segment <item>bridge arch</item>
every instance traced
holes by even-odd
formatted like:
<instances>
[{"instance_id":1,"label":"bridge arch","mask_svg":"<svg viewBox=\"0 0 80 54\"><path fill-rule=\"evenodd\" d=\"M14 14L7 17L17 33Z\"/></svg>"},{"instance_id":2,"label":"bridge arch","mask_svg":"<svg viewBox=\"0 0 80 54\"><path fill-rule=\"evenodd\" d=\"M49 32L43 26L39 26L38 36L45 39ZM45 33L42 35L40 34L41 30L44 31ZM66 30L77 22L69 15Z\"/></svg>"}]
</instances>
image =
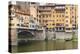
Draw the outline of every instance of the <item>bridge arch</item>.
<instances>
[{"instance_id":1,"label":"bridge arch","mask_svg":"<svg viewBox=\"0 0 80 54\"><path fill-rule=\"evenodd\" d=\"M22 31L19 31L18 33L18 37L21 38L33 38L34 36L35 35L31 32L26 30Z\"/></svg>"}]
</instances>

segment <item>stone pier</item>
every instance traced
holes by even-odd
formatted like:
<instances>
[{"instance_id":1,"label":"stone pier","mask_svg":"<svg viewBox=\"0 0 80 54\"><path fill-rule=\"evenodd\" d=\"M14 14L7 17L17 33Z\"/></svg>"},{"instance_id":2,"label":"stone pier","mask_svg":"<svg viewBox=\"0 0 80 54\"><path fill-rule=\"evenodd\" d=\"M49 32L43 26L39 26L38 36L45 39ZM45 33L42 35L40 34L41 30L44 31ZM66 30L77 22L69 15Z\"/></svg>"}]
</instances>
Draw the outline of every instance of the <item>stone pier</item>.
<instances>
[{"instance_id":1,"label":"stone pier","mask_svg":"<svg viewBox=\"0 0 80 54\"><path fill-rule=\"evenodd\" d=\"M13 28L9 30L10 33L9 40L10 38L9 42L10 40L10 45L17 45L17 29L15 28Z\"/></svg>"}]
</instances>

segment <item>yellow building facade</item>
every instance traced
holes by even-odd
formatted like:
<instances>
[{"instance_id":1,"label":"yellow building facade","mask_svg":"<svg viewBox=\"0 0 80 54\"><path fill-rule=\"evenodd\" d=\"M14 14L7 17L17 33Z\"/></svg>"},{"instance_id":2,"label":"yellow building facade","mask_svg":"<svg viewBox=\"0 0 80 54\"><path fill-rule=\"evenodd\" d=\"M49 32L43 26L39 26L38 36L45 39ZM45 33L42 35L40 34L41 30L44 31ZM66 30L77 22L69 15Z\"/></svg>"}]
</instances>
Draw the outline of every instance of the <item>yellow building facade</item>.
<instances>
[{"instance_id":1,"label":"yellow building facade","mask_svg":"<svg viewBox=\"0 0 80 54\"><path fill-rule=\"evenodd\" d=\"M39 6L39 10L38 8L39 13L39 17L41 21L40 23L44 25L42 26L44 26L48 29L52 29L58 31L62 31L71 32L78 27L78 23L77 18L78 18L77 13L77 5L69 4L54 4L56 5L51 4L45 5L47 4Z\"/></svg>"}]
</instances>

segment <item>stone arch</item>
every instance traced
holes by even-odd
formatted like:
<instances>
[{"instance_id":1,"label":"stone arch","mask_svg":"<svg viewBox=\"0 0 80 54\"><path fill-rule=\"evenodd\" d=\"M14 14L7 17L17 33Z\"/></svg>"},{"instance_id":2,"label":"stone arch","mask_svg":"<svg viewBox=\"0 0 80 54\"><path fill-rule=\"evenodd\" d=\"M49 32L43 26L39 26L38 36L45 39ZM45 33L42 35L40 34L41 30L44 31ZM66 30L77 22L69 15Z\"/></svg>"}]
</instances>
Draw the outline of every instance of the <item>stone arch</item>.
<instances>
[{"instance_id":1,"label":"stone arch","mask_svg":"<svg viewBox=\"0 0 80 54\"><path fill-rule=\"evenodd\" d=\"M33 38L35 36L29 31L22 31L18 32L18 38Z\"/></svg>"}]
</instances>

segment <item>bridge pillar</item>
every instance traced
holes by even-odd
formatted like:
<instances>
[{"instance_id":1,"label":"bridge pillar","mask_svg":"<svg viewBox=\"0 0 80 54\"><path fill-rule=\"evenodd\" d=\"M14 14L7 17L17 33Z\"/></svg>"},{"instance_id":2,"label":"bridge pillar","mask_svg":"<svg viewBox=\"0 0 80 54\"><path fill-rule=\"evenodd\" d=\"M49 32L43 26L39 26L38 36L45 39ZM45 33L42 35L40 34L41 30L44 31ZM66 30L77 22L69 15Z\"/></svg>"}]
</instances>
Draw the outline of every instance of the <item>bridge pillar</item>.
<instances>
[{"instance_id":1,"label":"bridge pillar","mask_svg":"<svg viewBox=\"0 0 80 54\"><path fill-rule=\"evenodd\" d=\"M18 33L17 35L17 29L15 28L11 28L10 33L11 38L10 36L11 40L11 45L17 45L17 37Z\"/></svg>"},{"instance_id":2,"label":"bridge pillar","mask_svg":"<svg viewBox=\"0 0 80 54\"><path fill-rule=\"evenodd\" d=\"M46 29L44 27L43 32L43 37L45 40L46 36Z\"/></svg>"}]
</instances>

